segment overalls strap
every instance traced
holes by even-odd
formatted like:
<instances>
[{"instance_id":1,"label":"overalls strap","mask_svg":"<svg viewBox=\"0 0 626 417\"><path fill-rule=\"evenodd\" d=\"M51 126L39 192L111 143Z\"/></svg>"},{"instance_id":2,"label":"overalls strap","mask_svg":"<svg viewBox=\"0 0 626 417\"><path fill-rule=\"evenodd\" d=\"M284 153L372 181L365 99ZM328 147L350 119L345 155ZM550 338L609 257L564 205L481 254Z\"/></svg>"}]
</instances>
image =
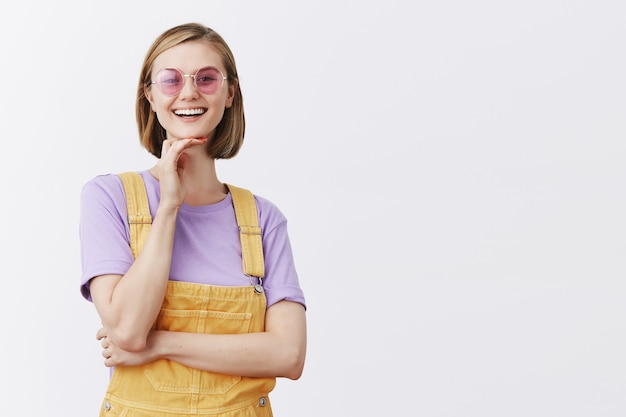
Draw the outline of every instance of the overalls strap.
<instances>
[{"instance_id":1,"label":"overalls strap","mask_svg":"<svg viewBox=\"0 0 626 417\"><path fill-rule=\"evenodd\" d=\"M122 181L126 197L130 235L130 244L133 257L136 258L141 251L145 242L151 227L152 219L149 207L145 185L141 176L138 172L126 172L118 174Z\"/></svg>"},{"instance_id":2,"label":"overalls strap","mask_svg":"<svg viewBox=\"0 0 626 417\"><path fill-rule=\"evenodd\" d=\"M227 184L225 184L231 193L237 221L239 227L242 252L243 268L246 275L260 278L264 277L264 259L262 245L262 231L259 226L257 208L253 194L248 190Z\"/></svg>"},{"instance_id":3,"label":"overalls strap","mask_svg":"<svg viewBox=\"0 0 626 417\"><path fill-rule=\"evenodd\" d=\"M256 204L253 194L249 190L226 184L231 194L237 222L239 227L242 252L243 268L246 275L260 278L264 277L264 261L262 245L262 232L258 222L258 216ZM118 174L122 181L127 201L128 217L130 232L130 243L132 254L136 258L142 249L150 229L152 222L145 186L141 174L131 171Z\"/></svg>"}]
</instances>

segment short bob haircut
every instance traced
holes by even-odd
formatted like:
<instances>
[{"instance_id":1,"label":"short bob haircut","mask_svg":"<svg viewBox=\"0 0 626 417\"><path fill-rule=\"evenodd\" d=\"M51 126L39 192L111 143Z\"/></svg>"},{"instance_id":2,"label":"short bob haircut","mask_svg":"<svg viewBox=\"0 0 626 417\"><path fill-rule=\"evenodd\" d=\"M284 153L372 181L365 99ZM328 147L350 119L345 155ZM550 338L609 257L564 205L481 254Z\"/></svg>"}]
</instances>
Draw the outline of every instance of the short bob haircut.
<instances>
[{"instance_id":1,"label":"short bob haircut","mask_svg":"<svg viewBox=\"0 0 626 417\"><path fill-rule=\"evenodd\" d=\"M169 29L160 35L154 42L148 51L144 60L138 84L136 100L136 117L141 145L157 158L161 156L162 144L166 137L165 130L158 121L145 94L145 88L151 88L151 75L156 57L166 50L185 42L199 40L204 40L211 44L219 53L226 70L227 83L236 89L231 107L226 108L222 119L216 127L214 136L205 148L208 155L215 159L228 159L234 157L238 152L243 142L245 130L245 121L242 95L234 57L229 47L221 36L212 29L201 24L195 23L187 23Z\"/></svg>"}]
</instances>

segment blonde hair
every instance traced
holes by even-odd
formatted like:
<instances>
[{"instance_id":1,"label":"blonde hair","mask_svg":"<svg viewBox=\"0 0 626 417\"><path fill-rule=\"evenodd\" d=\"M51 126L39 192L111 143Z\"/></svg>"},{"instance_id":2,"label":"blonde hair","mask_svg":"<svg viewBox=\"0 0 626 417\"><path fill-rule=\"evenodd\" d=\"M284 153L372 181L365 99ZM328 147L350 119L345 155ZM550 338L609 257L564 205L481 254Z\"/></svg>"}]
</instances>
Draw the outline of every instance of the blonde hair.
<instances>
[{"instance_id":1,"label":"blonde hair","mask_svg":"<svg viewBox=\"0 0 626 417\"><path fill-rule=\"evenodd\" d=\"M226 159L231 158L237 154L243 142L245 131L245 121L242 95L234 57L229 47L222 37L212 29L197 23L187 23L170 28L159 36L148 50L143 63L138 84L136 100L136 119L139 132L140 144L158 159L161 155L162 144L166 137L165 130L158 121L145 94L145 88L151 88L151 75L155 59L164 51L187 41L204 40L211 44L219 53L226 71L227 83L235 89L232 106L226 108L222 119L216 127L214 136L205 148L209 156L216 159Z\"/></svg>"}]
</instances>

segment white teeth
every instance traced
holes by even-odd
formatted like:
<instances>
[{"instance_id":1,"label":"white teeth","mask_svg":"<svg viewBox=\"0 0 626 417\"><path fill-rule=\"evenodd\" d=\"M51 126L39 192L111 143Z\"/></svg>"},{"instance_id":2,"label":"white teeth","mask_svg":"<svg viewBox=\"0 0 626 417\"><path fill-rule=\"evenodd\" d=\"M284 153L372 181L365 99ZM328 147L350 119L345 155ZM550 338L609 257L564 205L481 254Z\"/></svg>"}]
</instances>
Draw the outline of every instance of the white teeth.
<instances>
[{"instance_id":1,"label":"white teeth","mask_svg":"<svg viewBox=\"0 0 626 417\"><path fill-rule=\"evenodd\" d=\"M199 109L180 109L173 112L177 115L182 115L187 116L203 114L204 113L204 109L203 109L197 108Z\"/></svg>"}]
</instances>

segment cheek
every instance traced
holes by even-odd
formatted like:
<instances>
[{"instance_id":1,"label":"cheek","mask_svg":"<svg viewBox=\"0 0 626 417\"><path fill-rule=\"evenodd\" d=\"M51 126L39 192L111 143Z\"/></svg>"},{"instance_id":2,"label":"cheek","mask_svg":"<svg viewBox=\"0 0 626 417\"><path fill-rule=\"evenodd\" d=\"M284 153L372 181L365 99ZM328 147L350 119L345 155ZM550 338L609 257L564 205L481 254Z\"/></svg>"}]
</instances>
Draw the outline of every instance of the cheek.
<instances>
[{"instance_id":1,"label":"cheek","mask_svg":"<svg viewBox=\"0 0 626 417\"><path fill-rule=\"evenodd\" d=\"M157 115L157 116L161 115L162 116L168 116L170 113L170 108L172 104L171 100L159 99L151 101L151 108Z\"/></svg>"},{"instance_id":2,"label":"cheek","mask_svg":"<svg viewBox=\"0 0 626 417\"><path fill-rule=\"evenodd\" d=\"M233 97L229 96L225 96L220 98L219 103L216 102L215 106L217 107L221 107L222 110L232 107L233 103Z\"/></svg>"},{"instance_id":3,"label":"cheek","mask_svg":"<svg viewBox=\"0 0 626 417\"><path fill-rule=\"evenodd\" d=\"M172 118L175 117L170 111L168 106L166 106L161 103L156 103L156 102L152 104L152 110L158 122L163 128L167 130L171 128Z\"/></svg>"}]
</instances>

